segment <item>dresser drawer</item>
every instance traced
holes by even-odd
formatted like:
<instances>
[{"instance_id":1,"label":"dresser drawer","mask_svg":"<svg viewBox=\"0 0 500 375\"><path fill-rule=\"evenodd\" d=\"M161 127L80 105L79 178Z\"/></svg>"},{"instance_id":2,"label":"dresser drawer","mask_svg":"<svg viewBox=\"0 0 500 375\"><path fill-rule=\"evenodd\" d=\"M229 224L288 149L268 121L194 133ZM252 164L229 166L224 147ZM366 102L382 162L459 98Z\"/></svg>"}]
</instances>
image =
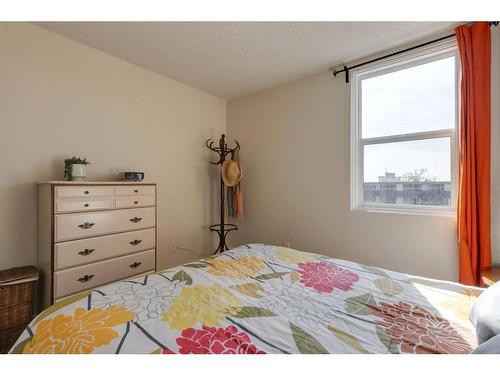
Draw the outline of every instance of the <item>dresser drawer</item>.
<instances>
[{"instance_id":1,"label":"dresser drawer","mask_svg":"<svg viewBox=\"0 0 500 375\"><path fill-rule=\"evenodd\" d=\"M118 196L122 196L131 195L131 196L138 195L154 195L155 193L155 186L145 185L147 186L139 185L135 185L133 186L116 186L115 190L115 194Z\"/></svg>"},{"instance_id":2,"label":"dresser drawer","mask_svg":"<svg viewBox=\"0 0 500 375\"><path fill-rule=\"evenodd\" d=\"M155 195L145 195L143 196L125 196L116 198L115 203L116 208L128 208L146 206L155 206Z\"/></svg>"},{"instance_id":3,"label":"dresser drawer","mask_svg":"<svg viewBox=\"0 0 500 375\"><path fill-rule=\"evenodd\" d=\"M62 200L55 200L55 213L61 213L83 211L89 211L108 209L114 209L114 201L111 199L98 199L76 200L72 200L64 199Z\"/></svg>"},{"instance_id":4,"label":"dresser drawer","mask_svg":"<svg viewBox=\"0 0 500 375\"><path fill-rule=\"evenodd\" d=\"M65 214L55 216L55 241L58 242L94 236L141 229L150 228L155 226L155 207L143 208L87 213Z\"/></svg>"},{"instance_id":5,"label":"dresser drawer","mask_svg":"<svg viewBox=\"0 0 500 375\"><path fill-rule=\"evenodd\" d=\"M98 197L113 196L114 192L114 186L55 186L55 198L88 197Z\"/></svg>"},{"instance_id":6,"label":"dresser drawer","mask_svg":"<svg viewBox=\"0 0 500 375\"><path fill-rule=\"evenodd\" d=\"M134 254L69 269L54 272L54 299L60 298L81 291L112 282L113 281L129 277L149 271L155 268L155 249Z\"/></svg>"},{"instance_id":7,"label":"dresser drawer","mask_svg":"<svg viewBox=\"0 0 500 375\"><path fill-rule=\"evenodd\" d=\"M57 243L54 246L54 265L56 270L59 270L99 261L115 257L151 249L155 247L155 228L150 229L141 230L93 238Z\"/></svg>"}]
</instances>

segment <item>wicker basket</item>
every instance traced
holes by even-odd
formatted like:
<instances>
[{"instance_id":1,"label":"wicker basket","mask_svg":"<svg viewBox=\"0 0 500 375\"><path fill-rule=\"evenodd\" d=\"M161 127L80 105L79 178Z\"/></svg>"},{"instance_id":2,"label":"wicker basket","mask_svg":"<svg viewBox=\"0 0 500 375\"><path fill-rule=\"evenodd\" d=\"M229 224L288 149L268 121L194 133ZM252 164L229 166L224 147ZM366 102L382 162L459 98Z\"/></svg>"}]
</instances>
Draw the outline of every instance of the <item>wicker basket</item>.
<instances>
[{"instance_id":1,"label":"wicker basket","mask_svg":"<svg viewBox=\"0 0 500 375\"><path fill-rule=\"evenodd\" d=\"M36 268L32 266L23 267L0 271L0 353L6 353L11 347L32 319L35 309L36 284L39 276Z\"/></svg>"}]
</instances>

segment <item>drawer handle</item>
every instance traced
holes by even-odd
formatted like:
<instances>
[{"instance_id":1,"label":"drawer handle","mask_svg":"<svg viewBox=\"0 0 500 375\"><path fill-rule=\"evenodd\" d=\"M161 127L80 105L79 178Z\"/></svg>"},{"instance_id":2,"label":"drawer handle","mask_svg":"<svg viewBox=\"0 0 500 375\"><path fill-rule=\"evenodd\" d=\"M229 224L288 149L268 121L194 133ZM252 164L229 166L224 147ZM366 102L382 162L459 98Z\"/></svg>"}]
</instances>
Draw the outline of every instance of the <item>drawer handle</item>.
<instances>
[{"instance_id":1,"label":"drawer handle","mask_svg":"<svg viewBox=\"0 0 500 375\"><path fill-rule=\"evenodd\" d=\"M88 189L87 191L84 191L84 194L89 194L89 193Z\"/></svg>"},{"instance_id":2,"label":"drawer handle","mask_svg":"<svg viewBox=\"0 0 500 375\"><path fill-rule=\"evenodd\" d=\"M134 193L138 193L139 191L140 190L136 189L135 188Z\"/></svg>"},{"instance_id":3,"label":"drawer handle","mask_svg":"<svg viewBox=\"0 0 500 375\"><path fill-rule=\"evenodd\" d=\"M138 204L139 202L138 201L134 201L134 204Z\"/></svg>"},{"instance_id":4,"label":"drawer handle","mask_svg":"<svg viewBox=\"0 0 500 375\"><path fill-rule=\"evenodd\" d=\"M134 262L134 263L129 266L129 267L134 269L135 268L139 267L142 263L143 262Z\"/></svg>"},{"instance_id":5,"label":"drawer handle","mask_svg":"<svg viewBox=\"0 0 500 375\"><path fill-rule=\"evenodd\" d=\"M128 243L130 244L134 246L135 246L141 243L143 241L141 240L136 240L138 239L134 240Z\"/></svg>"},{"instance_id":6,"label":"drawer handle","mask_svg":"<svg viewBox=\"0 0 500 375\"><path fill-rule=\"evenodd\" d=\"M89 205L90 204L86 203L85 202L84 207L89 207Z\"/></svg>"},{"instance_id":7,"label":"drawer handle","mask_svg":"<svg viewBox=\"0 0 500 375\"><path fill-rule=\"evenodd\" d=\"M136 223L141 221L143 219L140 217L134 217L130 219L131 222Z\"/></svg>"},{"instance_id":8,"label":"drawer handle","mask_svg":"<svg viewBox=\"0 0 500 375\"><path fill-rule=\"evenodd\" d=\"M81 256L85 256L89 255L95 251L95 249L84 249L86 250L79 251L78 254L83 255Z\"/></svg>"},{"instance_id":9,"label":"drawer handle","mask_svg":"<svg viewBox=\"0 0 500 375\"><path fill-rule=\"evenodd\" d=\"M91 227L95 225L95 223L92 223L86 222L77 226L81 228L82 229L90 229Z\"/></svg>"},{"instance_id":10,"label":"drawer handle","mask_svg":"<svg viewBox=\"0 0 500 375\"><path fill-rule=\"evenodd\" d=\"M78 281L83 283L87 282L93 278L95 276L93 275L86 275L78 279Z\"/></svg>"}]
</instances>

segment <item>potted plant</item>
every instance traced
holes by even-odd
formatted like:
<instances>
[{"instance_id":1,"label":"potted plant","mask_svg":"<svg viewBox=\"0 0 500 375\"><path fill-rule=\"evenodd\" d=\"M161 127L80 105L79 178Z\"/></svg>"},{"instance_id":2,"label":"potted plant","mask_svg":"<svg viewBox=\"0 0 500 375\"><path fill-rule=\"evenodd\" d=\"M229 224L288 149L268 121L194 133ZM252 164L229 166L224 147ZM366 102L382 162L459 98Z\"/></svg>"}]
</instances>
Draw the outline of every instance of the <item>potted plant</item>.
<instances>
[{"instance_id":1,"label":"potted plant","mask_svg":"<svg viewBox=\"0 0 500 375\"><path fill-rule=\"evenodd\" d=\"M75 180L85 180L87 176L86 169L86 165L91 164L85 159L87 158L82 159L78 157L73 156L64 160L65 165L64 172L64 177L66 181Z\"/></svg>"}]
</instances>

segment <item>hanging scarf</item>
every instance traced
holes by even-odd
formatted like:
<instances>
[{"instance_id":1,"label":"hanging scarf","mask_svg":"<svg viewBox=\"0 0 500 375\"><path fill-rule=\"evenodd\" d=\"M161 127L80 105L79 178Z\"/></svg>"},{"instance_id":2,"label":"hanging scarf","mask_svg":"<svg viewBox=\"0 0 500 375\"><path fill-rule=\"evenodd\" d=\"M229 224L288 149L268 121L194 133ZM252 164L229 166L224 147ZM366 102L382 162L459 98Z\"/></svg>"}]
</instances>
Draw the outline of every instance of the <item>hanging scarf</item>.
<instances>
[{"instance_id":1,"label":"hanging scarf","mask_svg":"<svg viewBox=\"0 0 500 375\"><path fill-rule=\"evenodd\" d=\"M232 217L236 217L235 212L233 199L234 197L234 187L232 187L226 186L226 192L227 210L228 216Z\"/></svg>"},{"instance_id":2,"label":"hanging scarf","mask_svg":"<svg viewBox=\"0 0 500 375\"><path fill-rule=\"evenodd\" d=\"M227 192L228 215L232 217L236 217L242 219L243 215L243 197L241 183L241 179L234 187L228 187ZM232 155L232 160L239 162L239 154L236 150Z\"/></svg>"}]
</instances>

